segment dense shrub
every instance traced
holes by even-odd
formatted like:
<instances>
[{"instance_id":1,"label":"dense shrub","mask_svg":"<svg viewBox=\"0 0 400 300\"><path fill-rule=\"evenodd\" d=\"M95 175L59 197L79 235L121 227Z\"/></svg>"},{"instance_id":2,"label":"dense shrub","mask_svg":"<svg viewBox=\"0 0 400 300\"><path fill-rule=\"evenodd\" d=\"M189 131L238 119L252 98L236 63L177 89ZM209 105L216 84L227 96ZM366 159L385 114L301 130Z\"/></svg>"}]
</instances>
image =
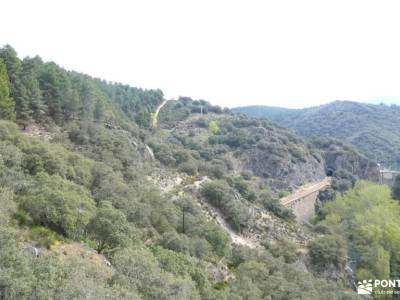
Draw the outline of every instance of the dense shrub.
<instances>
[{"instance_id":1,"label":"dense shrub","mask_svg":"<svg viewBox=\"0 0 400 300\"><path fill-rule=\"evenodd\" d=\"M208 182L203 185L202 191L202 195L211 203L215 206L219 208L224 213L224 217L232 227L234 229L240 231L244 227L248 226L249 215L248 210L244 204L237 200L232 196L232 192L229 186L226 181L218 180L220 181Z\"/></svg>"},{"instance_id":2,"label":"dense shrub","mask_svg":"<svg viewBox=\"0 0 400 300\"><path fill-rule=\"evenodd\" d=\"M49 249L52 245L56 244L61 238L53 231L47 228L40 226L33 226L29 231L29 238L35 242L37 247L45 247Z\"/></svg>"},{"instance_id":3,"label":"dense shrub","mask_svg":"<svg viewBox=\"0 0 400 300\"><path fill-rule=\"evenodd\" d=\"M327 236L320 237L310 243L310 255L313 262L313 265L317 267L321 270L327 269L331 264L340 270L342 270L346 262L347 249L345 241L343 238L337 235L331 235Z\"/></svg>"},{"instance_id":4,"label":"dense shrub","mask_svg":"<svg viewBox=\"0 0 400 300\"><path fill-rule=\"evenodd\" d=\"M260 200L264 207L268 210L272 212L279 217L289 221L295 219L295 216L291 210L286 208L282 205L278 199L274 198L272 198L269 194L263 193L264 194L260 195Z\"/></svg>"},{"instance_id":5,"label":"dense shrub","mask_svg":"<svg viewBox=\"0 0 400 300\"><path fill-rule=\"evenodd\" d=\"M36 184L28 194L20 197L18 200L23 208L28 212L36 224L47 226L60 233L70 237L77 237L83 235L85 227L94 214L95 210L94 200L90 197L90 193L82 187L77 185L58 176L50 176L44 173L40 173L36 179Z\"/></svg>"},{"instance_id":6,"label":"dense shrub","mask_svg":"<svg viewBox=\"0 0 400 300\"><path fill-rule=\"evenodd\" d=\"M191 160L181 164L178 168L179 171L182 172L183 172L189 175L194 175L196 174L198 169L197 166L196 162L193 160Z\"/></svg>"},{"instance_id":7,"label":"dense shrub","mask_svg":"<svg viewBox=\"0 0 400 300\"><path fill-rule=\"evenodd\" d=\"M95 216L90 221L87 226L87 231L91 239L97 240L97 245L96 250L100 253L106 250L109 251L114 251L120 247L126 246L131 243L133 238L131 229L126 219L126 216L120 211L112 207L112 203L104 201L100 203Z\"/></svg>"}]
</instances>

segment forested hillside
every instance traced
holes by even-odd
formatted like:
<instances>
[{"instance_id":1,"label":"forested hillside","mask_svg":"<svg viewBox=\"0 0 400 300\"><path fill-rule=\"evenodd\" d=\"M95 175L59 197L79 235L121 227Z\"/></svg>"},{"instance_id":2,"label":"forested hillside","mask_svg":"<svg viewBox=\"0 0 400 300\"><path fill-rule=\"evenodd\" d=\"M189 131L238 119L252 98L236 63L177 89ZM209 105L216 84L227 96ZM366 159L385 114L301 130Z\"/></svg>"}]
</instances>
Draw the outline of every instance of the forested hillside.
<instances>
[{"instance_id":1,"label":"forested hillside","mask_svg":"<svg viewBox=\"0 0 400 300\"><path fill-rule=\"evenodd\" d=\"M106 121L112 123L131 120L142 126L149 126L150 115L163 98L161 90L144 90L117 83L110 83L82 74L66 70L51 62L43 62L40 57L19 59L15 50L9 46L5 46L0 51L0 59L2 59L0 70L2 81L0 85L5 87L4 64L8 74L10 95L16 104L11 104L5 99L2 104L2 117L10 119L16 119L19 124L26 125L33 121L42 124L49 124L53 123L60 125L72 120Z\"/></svg>"},{"instance_id":2,"label":"forested hillside","mask_svg":"<svg viewBox=\"0 0 400 300\"><path fill-rule=\"evenodd\" d=\"M13 299L358 299L352 288L351 274L331 262L330 247L318 250L324 254L322 263L330 266L337 276L320 269L321 260L315 261L311 255L319 247L311 242L322 235L311 223L307 226L297 223L292 212L281 204L279 199L304 184L320 180L330 174L334 178L332 186L320 203L334 200L336 196L352 189L358 179L377 180L377 167L373 162L344 144L329 140L307 141L269 121L243 116L203 101L183 97L175 101L168 101L154 123L153 116L157 106L165 100L161 91L144 90L120 84L109 83L78 73L64 70L54 63L43 62L39 57L19 59L14 50L8 45L0 50L0 177L0 298Z\"/></svg>"},{"instance_id":3,"label":"forested hillside","mask_svg":"<svg viewBox=\"0 0 400 300\"><path fill-rule=\"evenodd\" d=\"M338 101L328 104L316 107L298 110L286 109L281 109L266 107L246 107L234 109L236 111L245 113L255 116L264 116L273 120L282 126L291 128L296 132L305 137L312 137L314 136L335 138L355 146L358 150L371 159L376 161L388 168L400 169L400 107L395 105L376 105L345 101Z\"/></svg>"}]
</instances>

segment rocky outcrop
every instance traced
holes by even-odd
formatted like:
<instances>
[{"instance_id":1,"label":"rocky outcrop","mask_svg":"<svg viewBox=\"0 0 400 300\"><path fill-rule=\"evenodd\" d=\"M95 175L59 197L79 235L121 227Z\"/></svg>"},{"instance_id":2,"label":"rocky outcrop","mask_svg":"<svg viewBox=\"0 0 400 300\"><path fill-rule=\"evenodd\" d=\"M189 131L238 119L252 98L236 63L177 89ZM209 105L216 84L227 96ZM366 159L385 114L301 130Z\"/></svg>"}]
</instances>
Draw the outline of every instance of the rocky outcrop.
<instances>
[{"instance_id":1,"label":"rocky outcrop","mask_svg":"<svg viewBox=\"0 0 400 300\"><path fill-rule=\"evenodd\" d=\"M362 155L354 151L346 150L336 145L331 147L325 151L325 168L327 173L333 173L327 175L332 175L336 171L341 169L353 174L356 178L369 180L375 182L379 182L379 169L378 165Z\"/></svg>"},{"instance_id":2,"label":"rocky outcrop","mask_svg":"<svg viewBox=\"0 0 400 300\"><path fill-rule=\"evenodd\" d=\"M247 151L245 153L242 164L243 170L248 171L255 175L263 178L266 185L274 188L278 190L285 189L291 190L308 182L320 181L326 176L324 166L325 165L314 158L310 156L303 160L294 161L290 157L278 157L260 149L255 148Z\"/></svg>"}]
</instances>

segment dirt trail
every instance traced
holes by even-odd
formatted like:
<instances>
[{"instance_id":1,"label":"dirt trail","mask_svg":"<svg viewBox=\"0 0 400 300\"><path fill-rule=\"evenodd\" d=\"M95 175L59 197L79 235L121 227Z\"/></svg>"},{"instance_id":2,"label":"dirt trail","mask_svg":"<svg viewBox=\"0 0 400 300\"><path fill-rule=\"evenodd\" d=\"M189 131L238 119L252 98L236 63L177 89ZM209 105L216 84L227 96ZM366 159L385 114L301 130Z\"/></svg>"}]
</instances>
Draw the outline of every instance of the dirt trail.
<instances>
[{"instance_id":1,"label":"dirt trail","mask_svg":"<svg viewBox=\"0 0 400 300\"><path fill-rule=\"evenodd\" d=\"M255 248L261 246L257 242L243 236L234 231L225 220L220 210L208 203L202 200L202 205L203 211L207 214L213 219L229 234L231 238L233 243L236 244L247 246L251 248ZM196 189L200 189L202 184L210 179L208 177L204 177L199 180L194 182L193 185Z\"/></svg>"},{"instance_id":2,"label":"dirt trail","mask_svg":"<svg viewBox=\"0 0 400 300\"><path fill-rule=\"evenodd\" d=\"M145 146L147 151L148 151L149 154L152 160L155 160L155 156L153 151L151 147L146 144Z\"/></svg>"},{"instance_id":3,"label":"dirt trail","mask_svg":"<svg viewBox=\"0 0 400 300\"><path fill-rule=\"evenodd\" d=\"M281 199L280 200L282 204L282 205L286 206L293 202L308 195L325 188L331 184L331 177L325 177L322 181L306 186L300 188L290 195Z\"/></svg>"},{"instance_id":4,"label":"dirt trail","mask_svg":"<svg viewBox=\"0 0 400 300\"><path fill-rule=\"evenodd\" d=\"M233 230L226 222L221 213L218 209L209 204L204 202L203 204L207 207L208 213L209 213L214 217L215 217L216 222L229 234L231 238L233 243L236 244L247 246L251 248L255 248L260 246L259 244L254 241L250 239L240 235Z\"/></svg>"},{"instance_id":5,"label":"dirt trail","mask_svg":"<svg viewBox=\"0 0 400 300\"><path fill-rule=\"evenodd\" d=\"M152 120L152 124L153 128L157 127L158 117L160 111L165 105L169 100L164 100L157 108L153 116Z\"/></svg>"}]
</instances>

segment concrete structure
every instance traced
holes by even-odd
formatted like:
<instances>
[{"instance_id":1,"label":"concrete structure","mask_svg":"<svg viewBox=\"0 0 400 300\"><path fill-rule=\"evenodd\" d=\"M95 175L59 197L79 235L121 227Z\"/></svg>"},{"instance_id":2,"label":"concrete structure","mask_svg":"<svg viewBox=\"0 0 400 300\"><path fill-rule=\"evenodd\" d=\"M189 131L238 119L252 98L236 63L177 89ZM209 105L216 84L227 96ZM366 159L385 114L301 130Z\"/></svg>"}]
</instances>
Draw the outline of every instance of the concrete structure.
<instances>
[{"instance_id":1,"label":"concrete structure","mask_svg":"<svg viewBox=\"0 0 400 300\"><path fill-rule=\"evenodd\" d=\"M281 199L281 203L286 207L292 209L298 221L306 221L310 219L315 213L315 206L316 202L319 192L326 189L331 183L331 177L327 177L320 182L307 186L301 188L292 194L288 196Z\"/></svg>"},{"instance_id":2,"label":"concrete structure","mask_svg":"<svg viewBox=\"0 0 400 300\"><path fill-rule=\"evenodd\" d=\"M382 184L386 184L390 186L393 186L395 179L399 174L400 176L400 171L387 170L383 169L381 170L380 171L380 183Z\"/></svg>"}]
</instances>

